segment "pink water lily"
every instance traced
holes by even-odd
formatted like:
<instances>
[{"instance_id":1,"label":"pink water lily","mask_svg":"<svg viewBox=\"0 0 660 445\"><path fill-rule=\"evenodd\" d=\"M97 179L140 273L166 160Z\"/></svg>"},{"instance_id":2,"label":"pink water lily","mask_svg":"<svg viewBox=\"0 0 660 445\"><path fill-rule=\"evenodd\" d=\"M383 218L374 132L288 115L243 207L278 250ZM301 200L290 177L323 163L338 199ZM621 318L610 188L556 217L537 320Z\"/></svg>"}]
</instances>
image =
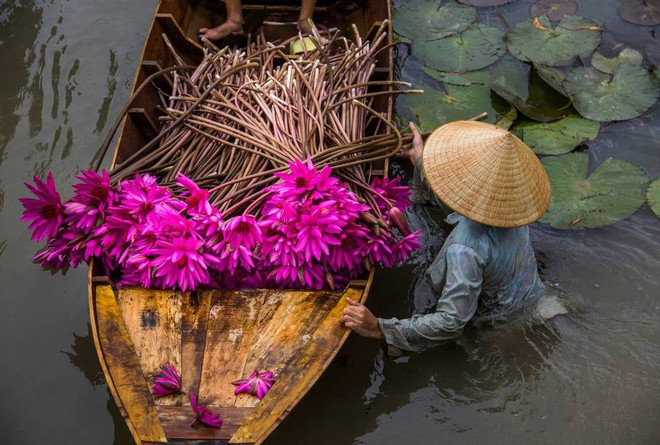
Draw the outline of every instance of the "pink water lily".
<instances>
[{"instance_id":1,"label":"pink water lily","mask_svg":"<svg viewBox=\"0 0 660 445\"><path fill-rule=\"evenodd\" d=\"M184 188L184 191L179 196L185 197L189 212L196 213L203 213L210 214L212 211L212 207L208 200L209 198L209 191L202 189L192 180L180 172L176 178L178 185Z\"/></svg>"},{"instance_id":2,"label":"pink water lily","mask_svg":"<svg viewBox=\"0 0 660 445\"><path fill-rule=\"evenodd\" d=\"M260 401L267 394L272 386L277 381L273 377L273 372L260 372L255 369L253 373L248 378L239 380L233 382L231 383L237 387L234 392L235 395L246 393L256 396Z\"/></svg>"},{"instance_id":3,"label":"pink water lily","mask_svg":"<svg viewBox=\"0 0 660 445\"><path fill-rule=\"evenodd\" d=\"M196 397L191 393L190 398L191 406L196 416L195 420L191 424L193 427L198 421L208 426L215 428L221 428L223 421L218 414L213 413L210 409L203 405L198 403Z\"/></svg>"},{"instance_id":4,"label":"pink water lily","mask_svg":"<svg viewBox=\"0 0 660 445\"><path fill-rule=\"evenodd\" d=\"M159 397L165 396L173 394L183 393L182 388L182 379L175 367L175 366L169 364L161 369L161 374L155 378L152 388L154 396Z\"/></svg>"},{"instance_id":5,"label":"pink water lily","mask_svg":"<svg viewBox=\"0 0 660 445\"><path fill-rule=\"evenodd\" d=\"M45 183L36 176L34 178L35 186L25 183L25 186L33 193L36 198L19 198L25 209L21 220L26 221L32 221L28 229L33 230L32 239L39 241L46 237L49 240L55 236L62 224L64 213L64 208L60 196L55 187L52 173L49 173Z\"/></svg>"}]
</instances>

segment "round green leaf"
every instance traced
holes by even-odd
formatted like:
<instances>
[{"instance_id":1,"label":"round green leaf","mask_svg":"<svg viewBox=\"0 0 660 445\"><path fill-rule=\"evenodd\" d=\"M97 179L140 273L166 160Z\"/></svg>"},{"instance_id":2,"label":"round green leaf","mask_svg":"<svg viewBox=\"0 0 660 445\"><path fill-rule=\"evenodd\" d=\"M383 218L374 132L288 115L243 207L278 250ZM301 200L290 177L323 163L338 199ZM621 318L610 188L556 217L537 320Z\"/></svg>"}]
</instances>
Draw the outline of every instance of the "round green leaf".
<instances>
[{"instance_id":1,"label":"round green leaf","mask_svg":"<svg viewBox=\"0 0 660 445\"><path fill-rule=\"evenodd\" d=\"M566 116L571 113L570 101L541 80L534 72L530 71L528 66L517 61L513 63L506 61L508 63L499 63L491 69L494 80L490 83L493 91L517 108L519 112L531 119L542 122L547 122L557 120Z\"/></svg>"},{"instance_id":2,"label":"round green leaf","mask_svg":"<svg viewBox=\"0 0 660 445\"><path fill-rule=\"evenodd\" d=\"M590 140L595 140L598 135L600 127L599 123L581 118L575 115L571 115L561 120L550 123L540 123L527 121L518 124L513 130L535 153L543 155L558 155L570 152L576 147L585 141Z\"/></svg>"},{"instance_id":3,"label":"round green leaf","mask_svg":"<svg viewBox=\"0 0 660 445\"><path fill-rule=\"evenodd\" d=\"M457 0L461 3L478 7L487 7L498 6L506 4L511 2L515 0Z\"/></svg>"},{"instance_id":4,"label":"round green leaf","mask_svg":"<svg viewBox=\"0 0 660 445\"><path fill-rule=\"evenodd\" d=\"M557 228L579 229L600 227L613 223L629 216L639 209L645 203L645 193L648 183L647 175L637 166L627 161L609 158L598 167L591 175L587 176L588 158L587 153L570 153L562 156L542 158L542 162L549 176L552 189L551 203L545 215L541 218L541 222L548 223Z\"/></svg>"},{"instance_id":5,"label":"round green leaf","mask_svg":"<svg viewBox=\"0 0 660 445\"><path fill-rule=\"evenodd\" d=\"M476 10L471 7L452 2L442 6L442 0L411 0L394 10L392 19L395 32L413 40L433 40L459 33L469 28L476 19Z\"/></svg>"},{"instance_id":6,"label":"round green leaf","mask_svg":"<svg viewBox=\"0 0 660 445\"><path fill-rule=\"evenodd\" d=\"M642 114L652 106L656 101L660 92L659 84L651 79L645 68L623 64L617 69L616 74L612 77L591 67L587 68L580 67L572 70L565 79L564 86L576 109L583 117L601 122L625 120L634 118Z\"/></svg>"},{"instance_id":7,"label":"round green leaf","mask_svg":"<svg viewBox=\"0 0 660 445\"><path fill-rule=\"evenodd\" d=\"M638 66L642 65L643 57L641 53L631 48L624 48L619 54L619 55L613 58L608 58L597 52L592 56L591 65L603 73L614 74L619 66L619 65L624 64Z\"/></svg>"},{"instance_id":8,"label":"round green leaf","mask_svg":"<svg viewBox=\"0 0 660 445\"><path fill-rule=\"evenodd\" d=\"M472 82L470 86L445 85L446 92L438 91L427 85L420 87L426 91L422 94L410 94L400 96L397 100L396 111L405 121L414 120L423 132L431 131L443 124L451 121L468 119L483 112L488 112L486 122L495 123L506 110L506 104L492 98L488 81L488 74L483 72L468 73Z\"/></svg>"},{"instance_id":9,"label":"round green leaf","mask_svg":"<svg viewBox=\"0 0 660 445\"><path fill-rule=\"evenodd\" d=\"M656 216L660 218L660 177L651 183L648 188L646 194L646 198L649 205L652 210Z\"/></svg>"},{"instance_id":10,"label":"round green leaf","mask_svg":"<svg viewBox=\"0 0 660 445\"><path fill-rule=\"evenodd\" d=\"M660 24L660 3L656 0L627 0L619 7L619 13L622 18L627 21L636 24L648 26L654 26Z\"/></svg>"},{"instance_id":11,"label":"round green leaf","mask_svg":"<svg viewBox=\"0 0 660 445\"><path fill-rule=\"evenodd\" d=\"M577 57L586 57L597 48L600 41L601 29L592 22L584 18L573 16L566 17L554 28L546 16L520 21L507 35L507 43L509 51L516 57L522 60L550 66L560 66L570 64Z\"/></svg>"},{"instance_id":12,"label":"round green leaf","mask_svg":"<svg viewBox=\"0 0 660 445\"><path fill-rule=\"evenodd\" d=\"M578 4L573 0L541 0L531 6L530 11L530 15L533 17L546 16L551 20L559 20L566 16L572 16L576 14L578 9Z\"/></svg>"},{"instance_id":13,"label":"round green leaf","mask_svg":"<svg viewBox=\"0 0 660 445\"><path fill-rule=\"evenodd\" d=\"M444 72L462 72L476 70L487 66L495 62L506 53L506 46L504 40L504 33L496 28L478 24L459 34L436 40L417 40L413 45L413 51L426 66Z\"/></svg>"}]
</instances>

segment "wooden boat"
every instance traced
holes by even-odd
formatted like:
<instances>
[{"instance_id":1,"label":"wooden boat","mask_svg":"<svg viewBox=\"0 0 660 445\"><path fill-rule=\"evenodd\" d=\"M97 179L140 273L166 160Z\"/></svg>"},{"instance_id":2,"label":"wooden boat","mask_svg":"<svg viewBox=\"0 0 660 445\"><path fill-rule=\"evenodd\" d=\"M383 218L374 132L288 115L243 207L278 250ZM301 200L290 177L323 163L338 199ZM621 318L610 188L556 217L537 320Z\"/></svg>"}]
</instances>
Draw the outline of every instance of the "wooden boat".
<instances>
[{"instance_id":1,"label":"wooden boat","mask_svg":"<svg viewBox=\"0 0 660 445\"><path fill-rule=\"evenodd\" d=\"M137 444L166 443L215 444L226 443L261 444L304 396L337 354L349 333L338 321L348 297L360 301L366 300L374 272L350 283L343 291L206 290L186 293L135 288L118 288L92 263L89 276L89 309L95 345L110 391ZM221 2L209 1L161 0L154 16L134 81L134 88L152 73L175 63L165 48L161 34L165 34L190 64L201 61L202 49L197 40L197 29L223 22L224 7ZM354 22L363 37L375 31L390 16L389 2L353 1L319 2L315 14L317 22L346 31ZM124 121L113 158L113 165L121 163L157 134L156 87L145 89L135 100ZM198 399L224 419L222 429L190 425L194 417L187 396L178 395L154 399L150 390L154 378L166 364L174 364L181 374L185 393L198 395ZM273 2L261 5L244 1L246 23L264 21L295 22L300 1ZM244 394L234 396L232 382L258 369L274 371L277 381L268 395L262 401ZM376 73L384 79L391 79L391 51L383 51ZM375 103L375 108L390 117L391 98ZM167 85L167 77L158 80Z\"/></svg>"}]
</instances>

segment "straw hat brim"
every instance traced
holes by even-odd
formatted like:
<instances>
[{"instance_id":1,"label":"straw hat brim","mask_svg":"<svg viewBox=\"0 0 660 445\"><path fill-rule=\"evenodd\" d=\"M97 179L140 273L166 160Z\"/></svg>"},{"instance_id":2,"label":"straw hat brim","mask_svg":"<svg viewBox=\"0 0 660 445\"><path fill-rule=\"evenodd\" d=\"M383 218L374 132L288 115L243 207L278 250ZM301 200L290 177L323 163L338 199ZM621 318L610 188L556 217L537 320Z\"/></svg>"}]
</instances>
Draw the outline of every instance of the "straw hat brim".
<instances>
[{"instance_id":1,"label":"straw hat brim","mask_svg":"<svg viewBox=\"0 0 660 445\"><path fill-rule=\"evenodd\" d=\"M472 121L456 121L442 126L435 130L426 141L422 159L424 175L434 193L450 208L468 218L483 224L499 227L518 227L537 221L545 212L549 204L551 192L549 179L545 170L536 155L521 140L511 133L494 125Z\"/></svg>"}]
</instances>

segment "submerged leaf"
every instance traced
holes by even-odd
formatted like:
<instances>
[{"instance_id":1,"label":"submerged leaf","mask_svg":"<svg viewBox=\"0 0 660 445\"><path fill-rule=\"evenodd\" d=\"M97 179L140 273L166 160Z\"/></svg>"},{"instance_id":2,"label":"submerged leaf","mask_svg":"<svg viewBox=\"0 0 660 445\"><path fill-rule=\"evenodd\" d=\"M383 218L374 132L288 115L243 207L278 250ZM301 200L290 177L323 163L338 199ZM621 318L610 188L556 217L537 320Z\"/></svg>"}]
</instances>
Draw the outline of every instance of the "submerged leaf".
<instances>
[{"instance_id":1,"label":"submerged leaf","mask_svg":"<svg viewBox=\"0 0 660 445\"><path fill-rule=\"evenodd\" d=\"M517 124L513 131L520 138L537 154L548 155L558 155L570 152L576 147L585 141L590 140L595 140L598 135L600 127L599 123L573 115L552 123L524 122Z\"/></svg>"},{"instance_id":2,"label":"submerged leaf","mask_svg":"<svg viewBox=\"0 0 660 445\"><path fill-rule=\"evenodd\" d=\"M496 93L519 110L524 115L536 121L547 122L559 119L571 113L570 101L545 83L532 71L524 64L509 64L502 64L505 68L492 70L494 77L500 72L503 74L493 80L491 87Z\"/></svg>"},{"instance_id":3,"label":"submerged leaf","mask_svg":"<svg viewBox=\"0 0 660 445\"><path fill-rule=\"evenodd\" d=\"M587 176L588 158L587 153L570 153L562 156L542 158L542 162L550 179L552 190L552 197L548 211L540 220L557 228L579 229L600 227L613 223L629 216L639 209L645 203L645 193L648 182L646 174L637 166L627 161L609 158L598 167L591 175Z\"/></svg>"},{"instance_id":4,"label":"submerged leaf","mask_svg":"<svg viewBox=\"0 0 660 445\"><path fill-rule=\"evenodd\" d=\"M630 48L624 48L619 54L619 55L613 58L608 58L597 52L592 56L591 65L603 73L614 74L621 64L626 64L636 66L641 66L643 59L642 53Z\"/></svg>"},{"instance_id":5,"label":"submerged leaf","mask_svg":"<svg viewBox=\"0 0 660 445\"><path fill-rule=\"evenodd\" d=\"M420 60L427 66L443 72L462 72L476 70L492 64L502 57L506 52L506 45L504 41L504 33L497 28L476 24L460 34L436 40L417 40L413 46L413 51Z\"/></svg>"},{"instance_id":6,"label":"submerged leaf","mask_svg":"<svg viewBox=\"0 0 660 445\"><path fill-rule=\"evenodd\" d=\"M578 9L578 4L573 0L541 0L531 6L530 11L530 15L533 17L546 16L551 20L559 20L566 16L571 16L575 15Z\"/></svg>"},{"instance_id":7,"label":"submerged leaf","mask_svg":"<svg viewBox=\"0 0 660 445\"><path fill-rule=\"evenodd\" d=\"M649 74L643 67L620 65L613 77L591 67L587 68L580 67L572 70L565 79L564 86L576 109L583 117L601 122L625 120L634 118L642 114L655 103L660 93L660 88L657 82L650 78Z\"/></svg>"},{"instance_id":8,"label":"submerged leaf","mask_svg":"<svg viewBox=\"0 0 660 445\"><path fill-rule=\"evenodd\" d=\"M417 95L401 95L397 100L397 113L403 117L405 121L414 120L423 132L431 131L443 124L451 121L468 119L483 112L487 112L486 122L495 123L498 119L507 109L506 103L495 96L491 96L489 84L488 73L484 72L473 72L465 75L471 82L470 86L445 85L446 92L439 91L426 85L421 87L426 93Z\"/></svg>"},{"instance_id":9,"label":"submerged leaf","mask_svg":"<svg viewBox=\"0 0 660 445\"><path fill-rule=\"evenodd\" d=\"M619 7L619 13L622 18L627 21L636 24L648 26L654 26L660 24L660 3L656 0L627 0Z\"/></svg>"},{"instance_id":10,"label":"submerged leaf","mask_svg":"<svg viewBox=\"0 0 660 445\"><path fill-rule=\"evenodd\" d=\"M513 123L518 117L517 109L512 105L507 112L503 115L501 119L496 122L495 125L508 131L513 124Z\"/></svg>"},{"instance_id":11,"label":"submerged leaf","mask_svg":"<svg viewBox=\"0 0 660 445\"><path fill-rule=\"evenodd\" d=\"M656 216L660 218L660 178L657 178L650 184L647 190L646 194L646 198L649 205L652 210Z\"/></svg>"},{"instance_id":12,"label":"submerged leaf","mask_svg":"<svg viewBox=\"0 0 660 445\"><path fill-rule=\"evenodd\" d=\"M459 33L469 28L476 19L476 10L471 7L452 2L443 6L441 0L413 0L405 3L393 11L393 25L395 32L413 40L433 40Z\"/></svg>"},{"instance_id":13,"label":"submerged leaf","mask_svg":"<svg viewBox=\"0 0 660 445\"><path fill-rule=\"evenodd\" d=\"M550 66L560 66L570 64L577 57L586 57L597 48L600 41L600 28L590 21L584 18L573 16L565 17L554 29L547 16L542 16L535 19L530 19L519 22L507 35L507 43L509 51L516 57L522 60Z\"/></svg>"}]
</instances>

